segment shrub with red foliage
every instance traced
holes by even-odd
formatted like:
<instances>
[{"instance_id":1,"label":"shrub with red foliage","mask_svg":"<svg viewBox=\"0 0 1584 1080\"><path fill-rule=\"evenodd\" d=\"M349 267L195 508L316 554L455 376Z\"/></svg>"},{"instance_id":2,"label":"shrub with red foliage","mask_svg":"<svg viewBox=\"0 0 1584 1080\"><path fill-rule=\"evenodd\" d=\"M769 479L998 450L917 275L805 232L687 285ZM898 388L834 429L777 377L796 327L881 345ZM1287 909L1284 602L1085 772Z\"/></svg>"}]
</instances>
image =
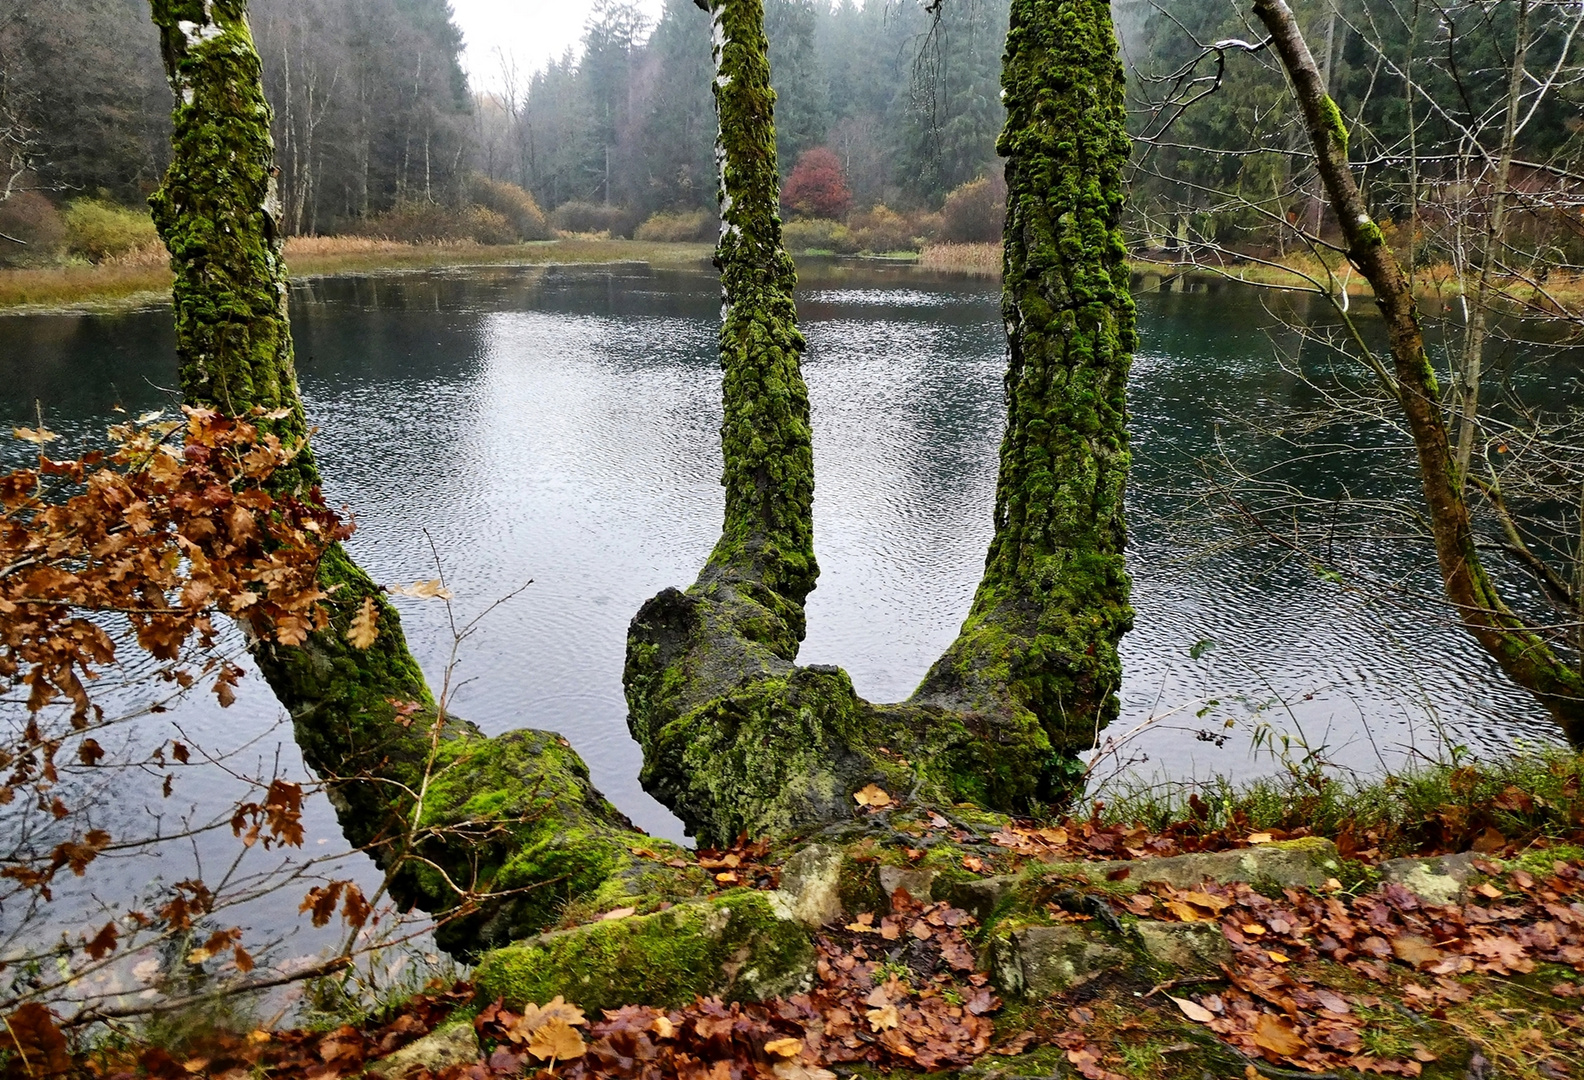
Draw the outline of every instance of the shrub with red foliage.
<instances>
[{"instance_id":1,"label":"shrub with red foliage","mask_svg":"<svg viewBox=\"0 0 1584 1080\"><path fill-rule=\"evenodd\" d=\"M783 186L782 204L802 216L815 218L838 219L845 215L851 203L852 195L845 182L839 160L832 151L823 146L803 152Z\"/></svg>"}]
</instances>

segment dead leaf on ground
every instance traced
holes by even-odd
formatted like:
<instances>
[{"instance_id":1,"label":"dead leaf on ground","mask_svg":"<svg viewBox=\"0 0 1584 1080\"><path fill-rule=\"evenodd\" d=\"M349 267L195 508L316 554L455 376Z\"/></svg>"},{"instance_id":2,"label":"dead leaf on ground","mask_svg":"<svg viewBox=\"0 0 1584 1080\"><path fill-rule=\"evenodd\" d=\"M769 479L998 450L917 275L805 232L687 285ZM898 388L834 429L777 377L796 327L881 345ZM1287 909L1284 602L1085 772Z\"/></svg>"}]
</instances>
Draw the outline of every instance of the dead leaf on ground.
<instances>
[{"instance_id":1,"label":"dead leaf on ground","mask_svg":"<svg viewBox=\"0 0 1584 1080\"><path fill-rule=\"evenodd\" d=\"M1253 1036L1254 1043L1269 1056L1290 1058L1302 1054L1307 1048L1307 1044L1286 1017L1265 1013L1259 1017Z\"/></svg>"},{"instance_id":2,"label":"dead leaf on ground","mask_svg":"<svg viewBox=\"0 0 1584 1080\"><path fill-rule=\"evenodd\" d=\"M868 808L881 808L892 804L892 798L886 791L875 784L872 783L854 793L853 797L860 806Z\"/></svg>"},{"instance_id":3,"label":"dead leaf on ground","mask_svg":"<svg viewBox=\"0 0 1584 1080\"><path fill-rule=\"evenodd\" d=\"M1392 952L1398 959L1416 968L1433 964L1441 960L1445 954L1427 938L1413 933L1402 933L1390 939Z\"/></svg>"},{"instance_id":4,"label":"dead leaf on ground","mask_svg":"<svg viewBox=\"0 0 1584 1080\"><path fill-rule=\"evenodd\" d=\"M874 1032L898 1028L900 1021L899 1013L895 1005L888 1004L882 1007L870 1010L865 1014Z\"/></svg>"},{"instance_id":5,"label":"dead leaf on ground","mask_svg":"<svg viewBox=\"0 0 1584 1080\"><path fill-rule=\"evenodd\" d=\"M1169 998L1187 1018L1198 1023L1209 1024L1214 1018L1214 1014L1200 1004L1189 999L1168 995Z\"/></svg>"},{"instance_id":6,"label":"dead leaf on ground","mask_svg":"<svg viewBox=\"0 0 1584 1080\"><path fill-rule=\"evenodd\" d=\"M580 1057L586 1052L586 1046L580 1034L565 1020L557 1016L543 1023L533 1034L527 1048L530 1054L540 1059L567 1060Z\"/></svg>"}]
</instances>

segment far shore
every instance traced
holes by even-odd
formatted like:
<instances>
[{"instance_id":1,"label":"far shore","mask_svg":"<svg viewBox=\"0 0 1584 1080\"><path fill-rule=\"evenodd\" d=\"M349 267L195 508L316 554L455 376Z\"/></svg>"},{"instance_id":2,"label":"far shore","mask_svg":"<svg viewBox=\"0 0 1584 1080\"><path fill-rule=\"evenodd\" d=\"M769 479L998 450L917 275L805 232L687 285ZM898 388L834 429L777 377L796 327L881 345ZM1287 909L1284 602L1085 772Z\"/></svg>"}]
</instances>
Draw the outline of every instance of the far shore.
<instances>
[{"instance_id":1,"label":"far shore","mask_svg":"<svg viewBox=\"0 0 1584 1080\"><path fill-rule=\"evenodd\" d=\"M714 248L709 244L572 237L508 245L485 245L469 242L413 244L361 237L293 237L286 242L286 257L294 279L388 271L478 266L589 265L639 262L662 268L690 268L708 265ZM169 303L172 278L163 249L155 247L100 264L0 270L0 314L115 312ZM1154 251L1147 257L1130 259L1134 291L1201 291L1224 281L1313 294L1322 283L1353 298L1368 298L1368 284L1342 264L1331 275L1317 260L1289 259L1287 265L1250 261L1217 266L1173 261ZM1000 278L1002 246L987 244L930 244L918 257L885 259L927 271L985 278ZM1538 312L1584 301L1584 276L1554 274L1540 288L1517 280L1504 283L1512 305ZM1450 303L1459 295L1459 284L1442 266L1421 270L1417 289L1423 301Z\"/></svg>"},{"instance_id":2,"label":"far shore","mask_svg":"<svg viewBox=\"0 0 1584 1080\"><path fill-rule=\"evenodd\" d=\"M577 238L494 246L471 243L410 244L367 238L343 237L294 237L287 240L285 254L293 279L394 270L493 265L589 264L639 262L662 267L690 267L709 263L713 246L701 243L668 243ZM122 311L169 302L173 279L162 247L96 265L0 270L0 313L15 314L84 311Z\"/></svg>"}]
</instances>

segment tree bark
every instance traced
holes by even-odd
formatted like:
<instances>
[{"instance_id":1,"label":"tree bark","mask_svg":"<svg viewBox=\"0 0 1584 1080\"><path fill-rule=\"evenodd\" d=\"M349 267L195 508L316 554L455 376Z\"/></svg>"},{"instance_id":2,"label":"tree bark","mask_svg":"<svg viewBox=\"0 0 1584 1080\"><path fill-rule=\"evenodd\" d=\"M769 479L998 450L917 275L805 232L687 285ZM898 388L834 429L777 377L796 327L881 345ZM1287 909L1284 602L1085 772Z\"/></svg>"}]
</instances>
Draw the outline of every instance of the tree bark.
<instances>
[{"instance_id":1,"label":"tree bark","mask_svg":"<svg viewBox=\"0 0 1584 1080\"><path fill-rule=\"evenodd\" d=\"M738 835L803 831L851 815L853 793L870 784L927 798L1022 811L1070 794L1080 752L1116 711L1117 640L1131 619L1122 559L1122 495L1127 466L1124 393L1134 330L1118 224L1126 154L1119 60L1107 6L1098 0L1022 0L1015 5L1005 79L1010 120L1002 142L1011 186L1005 312L1012 348L996 525L985 578L961 637L908 702L887 707L864 702L840 668L794 664L804 630L804 602L817 577L812 528L813 460L792 293L796 274L781 245L773 113L761 0L709 0L715 46L723 319L721 337L725 514L721 538L692 588L666 590L643 606L630 628L625 676L631 730L645 751L644 785L705 842L725 843Z\"/></svg>"},{"instance_id":2,"label":"tree bark","mask_svg":"<svg viewBox=\"0 0 1584 1080\"><path fill-rule=\"evenodd\" d=\"M1030 711L1048 735L1054 759L1043 785L1053 796L1061 791L1068 765L1117 714L1121 669L1117 646L1133 620L1125 562L1124 490L1129 464L1125 393L1137 333L1120 220L1129 143L1125 126L1123 75L1108 4L1103 0L1014 0L1003 75L1007 122L997 148L1006 159L1008 193L1002 309L1011 352L1006 384L1008 408L995 511L996 529L979 589L960 635L921 685L916 699L974 710L1009 709Z\"/></svg>"},{"instance_id":3,"label":"tree bark","mask_svg":"<svg viewBox=\"0 0 1584 1080\"><path fill-rule=\"evenodd\" d=\"M1561 661L1548 644L1505 605L1481 562L1463 484L1443 412L1439 384L1428 356L1410 285L1369 212L1348 163L1348 137L1336 105L1328 95L1316 63L1285 0L1256 0L1254 10L1271 36L1302 111L1328 196L1349 246L1349 257L1369 281L1385 322L1404 415L1414 443L1445 593L1465 625L1510 678L1533 694L1549 710L1573 745L1584 745L1584 677Z\"/></svg>"}]
</instances>

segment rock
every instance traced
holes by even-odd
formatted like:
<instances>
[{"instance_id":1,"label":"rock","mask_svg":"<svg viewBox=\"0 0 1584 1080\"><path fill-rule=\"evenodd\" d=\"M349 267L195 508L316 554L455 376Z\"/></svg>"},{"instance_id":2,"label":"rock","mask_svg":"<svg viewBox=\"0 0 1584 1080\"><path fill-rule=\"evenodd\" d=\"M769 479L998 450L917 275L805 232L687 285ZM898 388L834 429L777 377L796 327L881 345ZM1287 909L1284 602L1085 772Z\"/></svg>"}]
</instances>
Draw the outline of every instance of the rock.
<instances>
[{"instance_id":1,"label":"rock","mask_svg":"<svg viewBox=\"0 0 1584 1080\"><path fill-rule=\"evenodd\" d=\"M793 918L807 927L815 928L836 920L844 913L840 893L840 875L844 856L840 849L827 844L814 844L802 849L790 857L782 869L779 892L783 893Z\"/></svg>"},{"instance_id":2,"label":"rock","mask_svg":"<svg viewBox=\"0 0 1584 1080\"><path fill-rule=\"evenodd\" d=\"M878 877L882 892L888 905L892 896L898 888L904 889L914 900L927 904L931 901L933 882L936 876L936 871L891 865L883 865L878 868Z\"/></svg>"},{"instance_id":3,"label":"rock","mask_svg":"<svg viewBox=\"0 0 1584 1080\"><path fill-rule=\"evenodd\" d=\"M1442 906L1458 903L1464 896L1464 890L1473 871L1473 853L1466 852L1461 854L1426 858L1402 858L1383 861L1378 866L1384 880L1399 884L1425 903Z\"/></svg>"},{"instance_id":4,"label":"rock","mask_svg":"<svg viewBox=\"0 0 1584 1080\"><path fill-rule=\"evenodd\" d=\"M1140 921L1133 929L1146 953L1156 961L1186 971L1216 971L1222 963L1231 960L1232 950L1219 925L1213 922L1174 922Z\"/></svg>"},{"instance_id":5,"label":"rock","mask_svg":"<svg viewBox=\"0 0 1584 1080\"><path fill-rule=\"evenodd\" d=\"M954 906L966 911L982 923L986 922L1003 900L1013 892L1021 879L1015 875L999 875L991 877L954 882L947 891L946 899Z\"/></svg>"},{"instance_id":6,"label":"rock","mask_svg":"<svg viewBox=\"0 0 1584 1080\"><path fill-rule=\"evenodd\" d=\"M475 971L474 980L483 1001L501 997L509 1007L520 1008L526 1001L542 1004L558 994L590 1014L632 1003L674 1008L689 1003L696 997L717 995L729 1001L753 1001L808 989L813 979L814 951L808 935L781 894L735 889L704 900L680 904L660 912L598 922L546 934L486 953Z\"/></svg>"},{"instance_id":7,"label":"rock","mask_svg":"<svg viewBox=\"0 0 1584 1080\"><path fill-rule=\"evenodd\" d=\"M368 1065L364 1074L384 1080L399 1080L408 1073L423 1067L437 1073L447 1067L477 1062L482 1054L472 1023L462 1022L441 1028L389 1055Z\"/></svg>"},{"instance_id":8,"label":"rock","mask_svg":"<svg viewBox=\"0 0 1584 1080\"><path fill-rule=\"evenodd\" d=\"M1134 860L1059 865L1053 868L1057 873L1072 875L1075 871L1100 884L1126 867L1128 884L1142 886L1145 882L1161 881L1178 888L1191 888L1207 880L1220 884L1268 881L1280 886L1317 888L1341 870L1340 858L1334 843L1322 838L1304 838L1296 840L1277 842L1236 850Z\"/></svg>"},{"instance_id":9,"label":"rock","mask_svg":"<svg viewBox=\"0 0 1584 1080\"><path fill-rule=\"evenodd\" d=\"M1005 993L1032 998L1046 997L1086 983L1107 970L1125 965L1128 959L1125 952L1107 943L1095 934L1073 923L1049 926L1028 926L996 938L991 947L992 965L997 984Z\"/></svg>"}]
</instances>

